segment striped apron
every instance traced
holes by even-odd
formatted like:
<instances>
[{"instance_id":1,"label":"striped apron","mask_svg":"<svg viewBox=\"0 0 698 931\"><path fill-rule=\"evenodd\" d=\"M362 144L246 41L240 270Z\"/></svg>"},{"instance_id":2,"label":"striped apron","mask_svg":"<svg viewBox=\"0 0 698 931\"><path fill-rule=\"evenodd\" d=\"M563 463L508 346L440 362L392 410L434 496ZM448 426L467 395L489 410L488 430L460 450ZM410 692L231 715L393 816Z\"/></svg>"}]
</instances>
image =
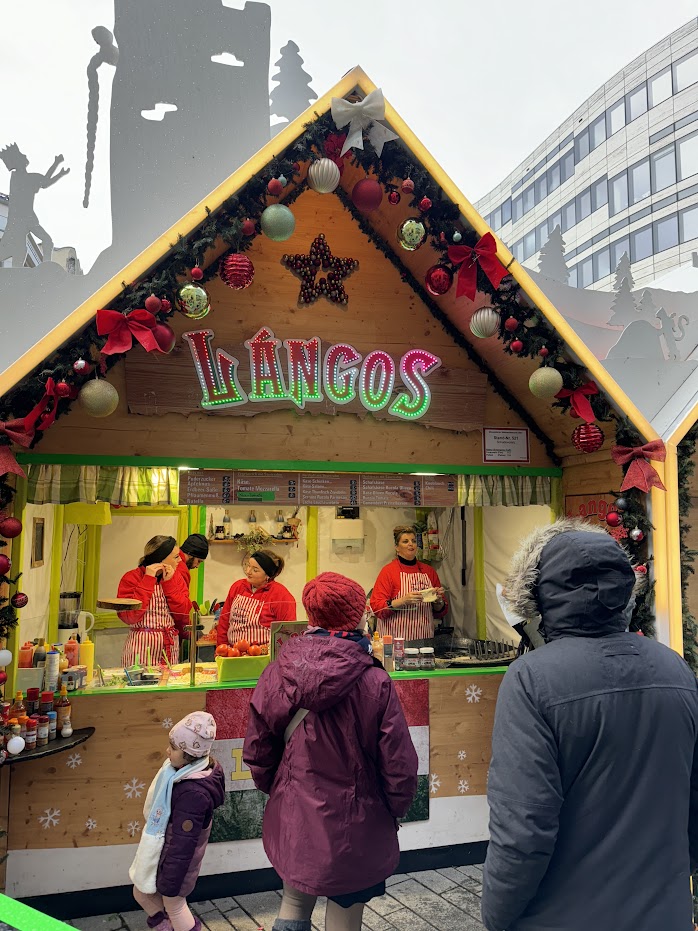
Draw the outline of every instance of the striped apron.
<instances>
[{"instance_id":1,"label":"striped apron","mask_svg":"<svg viewBox=\"0 0 698 931\"><path fill-rule=\"evenodd\" d=\"M179 637L161 585L156 584L147 610L139 623L131 626L122 653L122 665L126 667L134 665L138 656L141 664L147 663L149 647L152 665L164 664L162 657L164 651L170 664L179 662Z\"/></svg>"},{"instance_id":2,"label":"striped apron","mask_svg":"<svg viewBox=\"0 0 698 931\"><path fill-rule=\"evenodd\" d=\"M237 594L234 599L231 606L227 638L230 645L242 639L247 640L249 644L256 643L261 645L270 643L270 627L265 626L260 622L261 615L265 602L247 595Z\"/></svg>"},{"instance_id":3,"label":"striped apron","mask_svg":"<svg viewBox=\"0 0 698 931\"><path fill-rule=\"evenodd\" d=\"M386 619L378 619L377 630L382 637L386 634L396 637L404 637L406 643L419 640L431 640L434 636L433 603L417 603L408 605L399 609ZM400 572L400 592L396 597L402 597L415 591L419 591L432 587L432 582L427 574L420 572Z\"/></svg>"}]
</instances>

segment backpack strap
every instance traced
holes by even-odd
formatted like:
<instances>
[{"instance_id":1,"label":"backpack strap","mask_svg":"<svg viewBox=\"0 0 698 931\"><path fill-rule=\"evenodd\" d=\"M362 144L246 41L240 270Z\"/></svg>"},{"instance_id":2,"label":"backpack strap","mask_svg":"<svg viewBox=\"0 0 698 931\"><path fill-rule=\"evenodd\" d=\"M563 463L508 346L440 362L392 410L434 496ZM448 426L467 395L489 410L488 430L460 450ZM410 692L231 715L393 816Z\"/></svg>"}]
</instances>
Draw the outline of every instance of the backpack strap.
<instances>
[{"instance_id":1,"label":"backpack strap","mask_svg":"<svg viewBox=\"0 0 698 931\"><path fill-rule=\"evenodd\" d=\"M308 709L302 708L298 709L288 725L284 733L284 743L287 744L295 731L309 713Z\"/></svg>"}]
</instances>

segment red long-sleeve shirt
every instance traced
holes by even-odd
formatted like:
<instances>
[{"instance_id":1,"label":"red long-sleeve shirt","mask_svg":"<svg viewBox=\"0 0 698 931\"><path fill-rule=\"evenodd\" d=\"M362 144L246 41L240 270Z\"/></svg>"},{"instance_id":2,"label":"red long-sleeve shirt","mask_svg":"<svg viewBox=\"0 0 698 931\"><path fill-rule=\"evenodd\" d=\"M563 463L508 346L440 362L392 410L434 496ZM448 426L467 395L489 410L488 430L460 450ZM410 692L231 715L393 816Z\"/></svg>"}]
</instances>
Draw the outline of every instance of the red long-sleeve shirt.
<instances>
[{"instance_id":1,"label":"red long-sleeve shirt","mask_svg":"<svg viewBox=\"0 0 698 931\"><path fill-rule=\"evenodd\" d=\"M270 639L270 628L272 622L296 621L296 602L294 596L279 582L271 580L254 592L247 578L235 582L231 587L221 612L217 628L217 645L227 643L231 645L240 639L245 639L249 642L268 643Z\"/></svg>"},{"instance_id":2,"label":"red long-sleeve shirt","mask_svg":"<svg viewBox=\"0 0 698 931\"><path fill-rule=\"evenodd\" d=\"M432 603L418 603L394 610L387 605L387 601L399 598L409 593L431 587L436 588L441 587L439 576L430 565L420 562L410 566L395 559L381 569L371 594L370 605L378 620L378 630L381 635L388 634L393 636L404 637L406 641L432 638L434 634L433 619L443 617L449 606L444 598L444 606L437 610Z\"/></svg>"},{"instance_id":3,"label":"red long-sleeve shirt","mask_svg":"<svg viewBox=\"0 0 698 931\"><path fill-rule=\"evenodd\" d=\"M138 567L125 573L119 584L117 596L121 598L131 598L141 601L142 607L136 610L118 612L119 618L129 626L138 624L143 620L156 587L157 580L152 576L146 574L144 567ZM184 627L188 625L191 608L191 602L182 576L176 572L170 580L162 580L161 585L174 625L183 634Z\"/></svg>"}]
</instances>

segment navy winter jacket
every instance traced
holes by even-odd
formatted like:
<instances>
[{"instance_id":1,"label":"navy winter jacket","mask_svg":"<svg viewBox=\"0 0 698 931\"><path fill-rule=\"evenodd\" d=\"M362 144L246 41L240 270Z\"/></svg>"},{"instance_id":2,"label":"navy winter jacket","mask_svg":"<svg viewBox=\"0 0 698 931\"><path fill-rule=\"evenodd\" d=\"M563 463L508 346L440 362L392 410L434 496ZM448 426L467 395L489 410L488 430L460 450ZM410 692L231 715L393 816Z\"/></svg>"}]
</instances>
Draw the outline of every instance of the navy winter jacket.
<instances>
[{"instance_id":1,"label":"navy winter jacket","mask_svg":"<svg viewBox=\"0 0 698 931\"><path fill-rule=\"evenodd\" d=\"M516 660L504 677L497 702L488 788L491 836L485 867L482 913L486 928L495 931L692 931L690 871L698 858L698 770L695 763L698 728L698 692L695 677L679 655L655 641L627 632L624 614L635 578L625 552L610 536L584 532L551 533L544 546L533 553L538 567L523 565L524 584L537 603L546 645Z\"/></svg>"}]
</instances>

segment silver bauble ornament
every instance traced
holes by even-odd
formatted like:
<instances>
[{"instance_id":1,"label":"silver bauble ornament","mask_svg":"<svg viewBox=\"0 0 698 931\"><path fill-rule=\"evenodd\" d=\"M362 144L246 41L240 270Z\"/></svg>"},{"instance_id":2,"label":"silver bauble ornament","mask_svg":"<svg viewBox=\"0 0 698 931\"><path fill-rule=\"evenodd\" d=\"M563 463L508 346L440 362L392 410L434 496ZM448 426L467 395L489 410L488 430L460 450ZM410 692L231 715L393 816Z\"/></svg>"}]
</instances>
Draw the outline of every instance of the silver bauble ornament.
<instances>
[{"instance_id":1,"label":"silver bauble ornament","mask_svg":"<svg viewBox=\"0 0 698 931\"><path fill-rule=\"evenodd\" d=\"M483 307L476 311L471 318L469 326L472 333L479 338L488 338L495 335L499 332L500 320L500 315L493 307Z\"/></svg>"},{"instance_id":2,"label":"silver bauble ornament","mask_svg":"<svg viewBox=\"0 0 698 931\"><path fill-rule=\"evenodd\" d=\"M176 293L175 301L177 308L182 314L191 319L196 320L204 318L211 311L209 297L204 287L200 284L196 282L187 282L180 287Z\"/></svg>"},{"instance_id":3,"label":"silver bauble ornament","mask_svg":"<svg viewBox=\"0 0 698 931\"><path fill-rule=\"evenodd\" d=\"M111 415L117 408L119 401L118 391L107 381L103 379L95 379L87 382L80 390L79 401L86 413L93 417L99 418Z\"/></svg>"},{"instance_id":4,"label":"silver bauble ornament","mask_svg":"<svg viewBox=\"0 0 698 931\"><path fill-rule=\"evenodd\" d=\"M289 208L281 204L272 204L263 211L260 218L260 225L263 233L272 240L278 242L288 240L295 230L295 217Z\"/></svg>"},{"instance_id":5,"label":"silver bauble ornament","mask_svg":"<svg viewBox=\"0 0 698 931\"><path fill-rule=\"evenodd\" d=\"M558 370L552 367L541 367L530 375L529 384L529 389L534 396L541 399L552 399L563 387L563 380L562 376Z\"/></svg>"},{"instance_id":6,"label":"silver bauble ornament","mask_svg":"<svg viewBox=\"0 0 698 931\"><path fill-rule=\"evenodd\" d=\"M425 226L420 218L412 217L403 221L398 228L397 233L397 238L402 248L408 251L415 251L419 249L426 240L427 235Z\"/></svg>"},{"instance_id":7,"label":"silver bauble ornament","mask_svg":"<svg viewBox=\"0 0 698 931\"><path fill-rule=\"evenodd\" d=\"M635 542L641 542L644 538L644 532L639 528L635 528L630 531L629 535L631 539Z\"/></svg>"},{"instance_id":8,"label":"silver bauble ornament","mask_svg":"<svg viewBox=\"0 0 698 931\"><path fill-rule=\"evenodd\" d=\"M314 191L321 194L331 193L336 189L339 184L340 178L340 172L339 168L335 162L328 158L321 158L311 164L308 170L307 177L308 186Z\"/></svg>"}]
</instances>

